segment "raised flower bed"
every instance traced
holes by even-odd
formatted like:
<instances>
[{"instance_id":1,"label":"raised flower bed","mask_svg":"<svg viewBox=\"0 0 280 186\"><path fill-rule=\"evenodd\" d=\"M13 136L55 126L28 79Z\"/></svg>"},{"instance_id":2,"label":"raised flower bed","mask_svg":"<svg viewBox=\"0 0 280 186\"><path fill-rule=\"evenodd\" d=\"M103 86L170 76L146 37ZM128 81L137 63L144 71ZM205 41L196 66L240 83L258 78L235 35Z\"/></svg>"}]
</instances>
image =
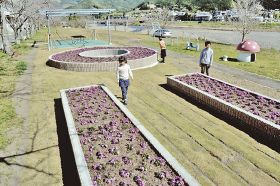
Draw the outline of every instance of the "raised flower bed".
<instances>
[{"instance_id":1,"label":"raised flower bed","mask_svg":"<svg viewBox=\"0 0 280 186\"><path fill-rule=\"evenodd\" d=\"M200 185L153 136L120 102L105 86L90 86L86 87L64 90L61 91L62 102L67 122L70 137L73 147L76 164L82 185L122 185L120 186L135 185L141 186L148 185L169 185L173 186L190 185Z\"/></svg>"},{"instance_id":2,"label":"raised flower bed","mask_svg":"<svg viewBox=\"0 0 280 186\"><path fill-rule=\"evenodd\" d=\"M233 85L217 79L202 74L194 73L196 74L191 74L168 77L167 82L168 85L175 90L195 99L200 102L214 108L219 111L223 114L226 114L243 122L247 124L252 128L262 132L269 135L270 137L280 139L280 101L268 97Z\"/></svg>"},{"instance_id":3,"label":"raised flower bed","mask_svg":"<svg viewBox=\"0 0 280 186\"><path fill-rule=\"evenodd\" d=\"M91 48L84 48L66 51L55 54L49 57L48 65L56 68L73 71L82 71L86 72L93 71L115 71L117 67L118 63L118 58L121 56L126 56L131 67L133 69L148 67L153 66L157 64L157 52L152 49L141 47L93 47Z\"/></svg>"}]
</instances>

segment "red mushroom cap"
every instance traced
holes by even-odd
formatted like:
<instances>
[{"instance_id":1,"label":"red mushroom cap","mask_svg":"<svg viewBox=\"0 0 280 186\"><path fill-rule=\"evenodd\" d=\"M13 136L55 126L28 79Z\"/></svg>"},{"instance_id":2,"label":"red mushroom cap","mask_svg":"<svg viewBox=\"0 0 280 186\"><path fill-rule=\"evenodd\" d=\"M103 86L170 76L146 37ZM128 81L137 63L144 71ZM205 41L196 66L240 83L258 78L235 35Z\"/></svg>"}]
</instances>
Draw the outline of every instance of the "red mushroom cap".
<instances>
[{"instance_id":1,"label":"red mushroom cap","mask_svg":"<svg viewBox=\"0 0 280 186\"><path fill-rule=\"evenodd\" d=\"M238 43L237 50L244 51L252 52L253 53L260 52L260 47L255 41L251 40L246 40L244 41L239 44Z\"/></svg>"}]
</instances>

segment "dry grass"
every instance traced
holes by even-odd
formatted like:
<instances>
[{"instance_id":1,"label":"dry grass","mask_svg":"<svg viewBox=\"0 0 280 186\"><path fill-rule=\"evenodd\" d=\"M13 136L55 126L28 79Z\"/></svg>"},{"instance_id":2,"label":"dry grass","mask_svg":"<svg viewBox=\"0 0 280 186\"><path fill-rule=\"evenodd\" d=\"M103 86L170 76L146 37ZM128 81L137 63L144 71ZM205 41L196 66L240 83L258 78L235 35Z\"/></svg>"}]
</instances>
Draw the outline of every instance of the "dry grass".
<instances>
[{"instance_id":1,"label":"dry grass","mask_svg":"<svg viewBox=\"0 0 280 186\"><path fill-rule=\"evenodd\" d=\"M280 185L280 155L268 147L257 142L248 135L215 116L166 89L166 76L191 72L198 70L196 62L176 56L167 57L167 63L148 69L134 71L135 79L129 89L129 103L128 108L143 124L182 164L202 185ZM85 73L64 71L46 66L47 56L61 50L55 50L48 52L46 46L38 49L37 56L33 63L32 98L30 112L30 124L28 130L31 137L38 128L34 148L39 149L54 146L56 147L25 157L24 161L33 166L37 165L53 175L38 174L34 177L34 172L26 169L22 178L23 185L31 185L35 183L57 185L62 185L59 150L57 146L58 142L57 125L61 124L56 122L54 100L60 97L59 90L72 87L103 83L114 93L119 96L120 92L114 73L102 72ZM280 96L276 91L244 80L240 77L233 77L218 71L212 71L213 76L228 80L249 89L257 90L262 93L269 93L273 96ZM143 43L135 43L131 39L147 37L130 33L113 32L113 44L134 45L142 45ZM106 37L106 32L100 31L100 36Z\"/></svg>"}]
</instances>

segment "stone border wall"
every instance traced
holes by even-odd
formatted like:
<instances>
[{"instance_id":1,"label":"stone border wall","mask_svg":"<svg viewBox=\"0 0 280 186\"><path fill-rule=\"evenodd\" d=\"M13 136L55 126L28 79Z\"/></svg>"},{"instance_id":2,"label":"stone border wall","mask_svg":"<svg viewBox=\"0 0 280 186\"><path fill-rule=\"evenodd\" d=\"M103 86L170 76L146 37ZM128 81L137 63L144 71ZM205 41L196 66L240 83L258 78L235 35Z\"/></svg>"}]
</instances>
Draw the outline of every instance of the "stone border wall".
<instances>
[{"instance_id":1,"label":"stone border wall","mask_svg":"<svg viewBox=\"0 0 280 186\"><path fill-rule=\"evenodd\" d=\"M51 55L48 60L47 64L52 67L54 67L60 69L71 71L86 72L90 72L109 71L116 71L118 65L118 61L107 62L103 62L97 63L99 62L91 63L84 63L68 62L53 60ZM157 65L158 63L157 56L157 51L150 49L156 52L152 55L151 56L139 59L132 60L128 60L128 64L130 65L131 69L135 69L151 67ZM107 50L111 50L113 49L109 49Z\"/></svg>"},{"instance_id":2,"label":"stone border wall","mask_svg":"<svg viewBox=\"0 0 280 186\"><path fill-rule=\"evenodd\" d=\"M221 99L202 91L197 88L182 82L174 78L182 76L189 75L192 74L185 74L183 75L173 76L167 78L167 85L174 90L194 99L203 104L211 107L232 118L238 119L247 124L250 128L255 129L273 139L280 139L280 126L272 122L246 111L243 109L229 103ZM238 87L243 90L265 97L269 99L276 100L268 97L257 93ZM231 84L225 82L217 79L215 79L221 82L231 85ZM216 78L211 78L214 79Z\"/></svg>"},{"instance_id":3,"label":"stone border wall","mask_svg":"<svg viewBox=\"0 0 280 186\"><path fill-rule=\"evenodd\" d=\"M147 129L136 119L133 115L114 95L108 88L102 85L92 85L90 86L73 88L71 89L60 90L61 97L64 111L66 119L70 138L74 153L75 160L80 180L83 186L92 186L92 181L90 175L79 138L78 134L76 130L75 123L71 111L66 94L66 91L90 87L95 86L100 86L109 96L116 104L123 113L129 118L133 125L138 128L141 133L149 142L165 159L174 170L191 186L198 186L200 185L180 163L173 157Z\"/></svg>"}]
</instances>

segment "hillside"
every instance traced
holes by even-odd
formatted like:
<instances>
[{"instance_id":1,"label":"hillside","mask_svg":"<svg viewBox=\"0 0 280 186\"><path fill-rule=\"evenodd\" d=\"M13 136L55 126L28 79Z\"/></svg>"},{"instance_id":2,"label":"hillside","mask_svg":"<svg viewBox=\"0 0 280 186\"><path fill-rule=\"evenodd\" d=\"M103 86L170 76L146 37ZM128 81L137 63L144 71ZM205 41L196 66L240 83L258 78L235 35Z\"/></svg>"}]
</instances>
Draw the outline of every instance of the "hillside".
<instances>
[{"instance_id":1,"label":"hillside","mask_svg":"<svg viewBox=\"0 0 280 186\"><path fill-rule=\"evenodd\" d=\"M135 7L141 3L145 1L146 0L61 0L61 4L64 8L66 4L67 6L68 4L68 8L94 8L92 7L101 8L111 8L120 10L124 10L131 9Z\"/></svg>"}]
</instances>

